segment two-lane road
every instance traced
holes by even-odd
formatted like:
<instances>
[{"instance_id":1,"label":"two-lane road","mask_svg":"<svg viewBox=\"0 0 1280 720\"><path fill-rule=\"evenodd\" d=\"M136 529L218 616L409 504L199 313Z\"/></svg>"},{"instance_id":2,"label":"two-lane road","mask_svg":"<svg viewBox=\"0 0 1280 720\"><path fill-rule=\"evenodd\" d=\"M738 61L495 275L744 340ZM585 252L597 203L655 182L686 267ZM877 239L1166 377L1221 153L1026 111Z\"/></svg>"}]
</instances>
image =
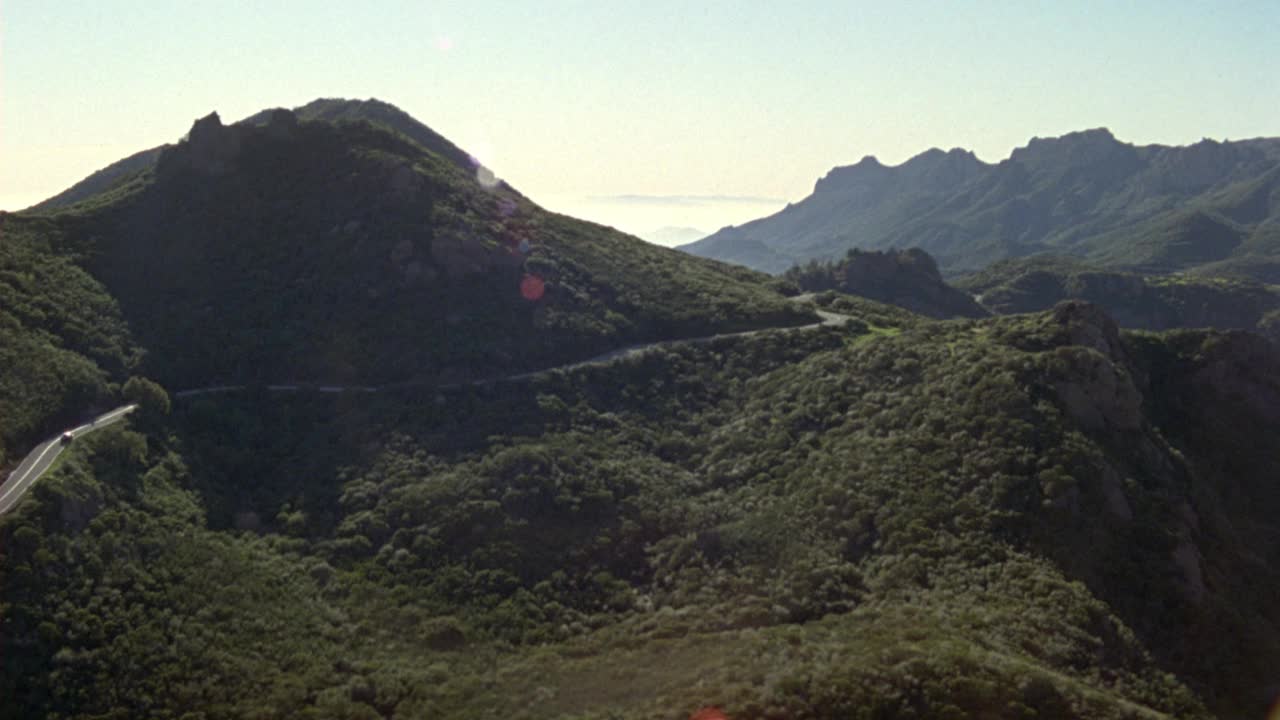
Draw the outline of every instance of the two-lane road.
<instances>
[{"instance_id":1,"label":"two-lane road","mask_svg":"<svg viewBox=\"0 0 1280 720\"><path fill-rule=\"evenodd\" d=\"M27 491L52 465L64 447L60 434L40 444L27 455L0 488L0 515L4 514L14 507ZM75 438L117 422L135 409L136 405L131 404L117 408L69 431Z\"/></svg>"}]
</instances>

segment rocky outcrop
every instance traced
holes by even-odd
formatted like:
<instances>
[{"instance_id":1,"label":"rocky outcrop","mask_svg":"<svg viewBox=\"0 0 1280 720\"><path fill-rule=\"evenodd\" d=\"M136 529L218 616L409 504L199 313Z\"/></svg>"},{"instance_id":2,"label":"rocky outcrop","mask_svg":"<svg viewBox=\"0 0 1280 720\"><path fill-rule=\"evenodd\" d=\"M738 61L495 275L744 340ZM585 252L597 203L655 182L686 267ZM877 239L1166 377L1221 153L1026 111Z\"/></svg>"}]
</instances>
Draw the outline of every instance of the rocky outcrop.
<instances>
[{"instance_id":1,"label":"rocky outcrop","mask_svg":"<svg viewBox=\"0 0 1280 720\"><path fill-rule=\"evenodd\" d=\"M190 130L187 143L188 152L187 159L190 167L198 171L209 174L222 174L229 171L240 151L241 137L237 129L223 126L217 112L212 112L207 116L196 121Z\"/></svg>"},{"instance_id":2,"label":"rocky outcrop","mask_svg":"<svg viewBox=\"0 0 1280 720\"><path fill-rule=\"evenodd\" d=\"M978 318L989 314L968 295L950 286L943 280L934 259L921 249L913 248L908 250L883 252L850 251L841 262L828 265L816 265L791 271L785 276L795 281L802 290L810 292L836 290L899 306L925 316L942 319L959 317Z\"/></svg>"},{"instance_id":3,"label":"rocky outcrop","mask_svg":"<svg viewBox=\"0 0 1280 720\"><path fill-rule=\"evenodd\" d=\"M1074 301L1061 302L1054 307L1051 316L1052 320L1061 330L1063 344L1081 346L1092 349L1109 359L1117 361L1125 361L1125 353L1117 324L1102 308L1088 302Z\"/></svg>"},{"instance_id":4,"label":"rocky outcrop","mask_svg":"<svg viewBox=\"0 0 1280 720\"><path fill-rule=\"evenodd\" d=\"M1143 423L1142 397L1129 373L1111 360L1095 352L1074 352L1066 351L1059 354L1061 376L1054 380L1053 387L1066 413L1086 430L1120 432L1138 430Z\"/></svg>"}]
</instances>

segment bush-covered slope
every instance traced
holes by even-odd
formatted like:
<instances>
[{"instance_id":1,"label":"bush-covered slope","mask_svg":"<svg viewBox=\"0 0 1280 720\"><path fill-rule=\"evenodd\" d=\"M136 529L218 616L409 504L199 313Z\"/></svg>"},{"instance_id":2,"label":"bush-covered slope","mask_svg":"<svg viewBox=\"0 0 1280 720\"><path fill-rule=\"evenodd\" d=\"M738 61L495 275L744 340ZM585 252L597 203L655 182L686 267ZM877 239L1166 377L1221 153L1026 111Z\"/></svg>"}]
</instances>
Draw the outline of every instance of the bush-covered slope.
<instances>
[{"instance_id":1,"label":"bush-covered slope","mask_svg":"<svg viewBox=\"0 0 1280 720\"><path fill-rule=\"evenodd\" d=\"M1038 312L1067 299L1085 300L1103 307L1124 327L1157 330L1176 328L1213 327L1223 329L1261 329L1265 315L1280 308L1280 296L1273 287L1245 279L1197 275L1145 275L1108 271L1070 258L1041 257L1004 261L958 281L957 286L979 297L983 306L998 314Z\"/></svg>"},{"instance_id":2,"label":"bush-covered slope","mask_svg":"<svg viewBox=\"0 0 1280 720\"><path fill-rule=\"evenodd\" d=\"M58 235L52 223L0 213L0 470L17 461L32 444L61 425L81 417L110 398L113 384L121 382L140 357L114 300L103 287L68 258L50 253L50 238Z\"/></svg>"},{"instance_id":3,"label":"bush-covered slope","mask_svg":"<svg viewBox=\"0 0 1280 720\"><path fill-rule=\"evenodd\" d=\"M546 212L471 165L440 154L387 127L363 122L303 121L281 109L262 122L223 127L215 114L196 123L188 139L163 152L157 165L119 186L52 215L60 234L55 249L84 258L84 265L109 288L147 353L147 372L168 385L191 386L229 382L439 382L548 366L634 342L809 321L807 315L761 284L764 276L653 246L609 229Z\"/></svg>"},{"instance_id":4,"label":"bush-covered slope","mask_svg":"<svg viewBox=\"0 0 1280 720\"><path fill-rule=\"evenodd\" d=\"M1261 714L1277 660L1274 494L1278 360L1274 348L1243 335L1206 332L1121 337L1105 314L1069 303L1048 313L977 321L894 323L876 309L848 327L722 339L517 383L418 395L204 397L178 404L170 427L147 438L115 430L83 447L1 528L5 637L25 652L4 654L5 713L87 717L119 710L160 716L199 707L211 718L268 715L375 717L686 717L701 705L722 705L734 718L951 717L1235 717ZM135 655L155 643L180 649L172 655Z\"/></svg>"}]
</instances>

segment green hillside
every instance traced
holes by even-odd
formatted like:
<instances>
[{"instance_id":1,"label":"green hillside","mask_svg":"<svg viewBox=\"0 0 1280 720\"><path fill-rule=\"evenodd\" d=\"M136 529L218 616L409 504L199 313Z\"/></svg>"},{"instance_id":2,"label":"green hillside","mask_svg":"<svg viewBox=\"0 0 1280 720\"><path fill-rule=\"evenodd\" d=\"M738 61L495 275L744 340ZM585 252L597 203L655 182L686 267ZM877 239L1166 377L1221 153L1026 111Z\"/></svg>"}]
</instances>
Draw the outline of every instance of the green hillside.
<instances>
[{"instance_id":1,"label":"green hillside","mask_svg":"<svg viewBox=\"0 0 1280 720\"><path fill-rule=\"evenodd\" d=\"M998 314L1023 313L1044 310L1066 299L1084 300L1102 306L1124 327L1154 330L1203 327L1247 329L1260 329L1265 316L1280 308L1280 295L1274 286L1264 285L1240 276L1232 278L1222 271L1210 274L1145 275L1104 270L1097 266L1061 256L1041 256L1031 258L1003 261L956 282L957 286L979 298L983 306Z\"/></svg>"},{"instance_id":2,"label":"green hillside","mask_svg":"<svg viewBox=\"0 0 1280 720\"><path fill-rule=\"evenodd\" d=\"M607 228L545 212L477 167L436 152L386 126L368 122L301 121L288 111L274 111L266 122L223 126L215 114L198 122L187 139L162 153L156 166L52 216L60 233L55 250L84 258L84 266L112 292L140 343L147 348L144 371L172 387L232 382L299 382L381 384L396 381L439 383L544 367L637 342L812 321L812 317L763 286L764 276L656 247ZM359 115L365 104L349 103L339 120Z\"/></svg>"},{"instance_id":3,"label":"green hillside","mask_svg":"<svg viewBox=\"0 0 1280 720\"><path fill-rule=\"evenodd\" d=\"M1230 333L1120 336L1105 315L1081 304L1038 315L887 328L870 315L850 328L767 334L678 347L627 362L486 389L398 397L230 396L179 403L168 427L144 437L124 428L93 435L0 529L5 610L4 716L176 715L197 706L205 716L675 718L714 703L738 718L791 717L1221 717L1258 716L1280 647L1276 645L1274 491L1277 356L1273 348Z\"/></svg>"},{"instance_id":4,"label":"green hillside","mask_svg":"<svg viewBox=\"0 0 1280 720\"><path fill-rule=\"evenodd\" d=\"M138 362L141 353L132 340L115 299L70 258L52 255L49 240L59 235L54 223L0 212L0 369L0 469L15 463L35 443L63 425L84 417L88 411L111 401L115 385L123 381Z\"/></svg>"}]
</instances>

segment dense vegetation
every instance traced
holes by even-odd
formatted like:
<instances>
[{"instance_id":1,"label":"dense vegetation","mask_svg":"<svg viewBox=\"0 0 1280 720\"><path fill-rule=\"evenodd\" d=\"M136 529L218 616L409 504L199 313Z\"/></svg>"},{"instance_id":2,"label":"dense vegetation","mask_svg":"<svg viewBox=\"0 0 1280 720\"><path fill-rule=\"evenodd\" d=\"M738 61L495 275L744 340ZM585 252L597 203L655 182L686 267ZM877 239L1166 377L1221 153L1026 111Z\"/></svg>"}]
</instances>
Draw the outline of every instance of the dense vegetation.
<instances>
[{"instance_id":1,"label":"dense vegetation","mask_svg":"<svg viewBox=\"0 0 1280 720\"><path fill-rule=\"evenodd\" d=\"M1190 327L1261 329L1268 314L1280 308L1280 295L1274 288L1245 279L1194 275L1143 275L1110 271L1068 257L1041 256L1033 258L1003 261L958 281L957 286L980 297L983 306L999 314L1042 311L1066 299L1086 300L1105 308L1121 326L1156 330Z\"/></svg>"},{"instance_id":2,"label":"dense vegetation","mask_svg":"<svg viewBox=\"0 0 1280 720\"><path fill-rule=\"evenodd\" d=\"M1187 147L1135 146L1119 142L1105 128L1032 141L997 164L985 164L969 152L929 150L896 167L886 167L870 156L855 165L835 168L816 184L812 195L772 216L723 230L683 247L690 252L776 273L811 260L837 259L852 247L871 250L918 246L934 256L947 274L973 271L1000 260L1048 252L1084 257L1111 269L1164 273L1226 263L1229 271L1263 281L1280 248L1280 138L1225 143L1206 140Z\"/></svg>"},{"instance_id":3,"label":"dense vegetation","mask_svg":"<svg viewBox=\"0 0 1280 720\"><path fill-rule=\"evenodd\" d=\"M1273 596L1276 495L1267 478L1276 461L1277 353L1245 336L1210 333L1121 337L1103 314L1076 304L1041 315L946 323L902 322L901 311L826 294L827 307L869 311L849 326L721 339L519 382L402 396L207 396L177 402L169 424L144 436L123 428L94 435L0 528L4 575L5 696L22 698L9 713L173 715L198 706L205 716L480 717L684 717L705 703L723 706L735 717L1111 717L1257 714L1279 652Z\"/></svg>"},{"instance_id":4,"label":"dense vegetation","mask_svg":"<svg viewBox=\"0 0 1280 720\"><path fill-rule=\"evenodd\" d=\"M793 282L804 292L821 292L835 290L898 306L927 317L942 319L960 317L977 318L990 314L966 293L948 285L943 279L932 257L922 250L913 248L904 251L874 252L850 249L842 260L835 262L811 261L803 266L795 266L783 274L783 278Z\"/></svg>"},{"instance_id":5,"label":"dense vegetation","mask_svg":"<svg viewBox=\"0 0 1280 720\"><path fill-rule=\"evenodd\" d=\"M39 438L109 401L115 384L123 380L139 360L139 351L132 342L115 300L71 259L51 255L48 238L56 233L51 223L0 213L0 369L0 468L17 460Z\"/></svg>"},{"instance_id":6,"label":"dense vegetation","mask_svg":"<svg viewBox=\"0 0 1280 720\"><path fill-rule=\"evenodd\" d=\"M63 209L51 219L61 233L55 249L84 257L85 266L110 289L147 354L143 370L166 384L179 387L233 382L440 382L545 367L635 342L813 321L794 305L762 285L758 274L662 249L607 228L545 212L501 183L490 182L483 170L425 148L388 127L365 123L301 122L287 111L274 111L265 123L223 127L215 114L198 122L187 140L165 151L156 166L103 194Z\"/></svg>"}]
</instances>

